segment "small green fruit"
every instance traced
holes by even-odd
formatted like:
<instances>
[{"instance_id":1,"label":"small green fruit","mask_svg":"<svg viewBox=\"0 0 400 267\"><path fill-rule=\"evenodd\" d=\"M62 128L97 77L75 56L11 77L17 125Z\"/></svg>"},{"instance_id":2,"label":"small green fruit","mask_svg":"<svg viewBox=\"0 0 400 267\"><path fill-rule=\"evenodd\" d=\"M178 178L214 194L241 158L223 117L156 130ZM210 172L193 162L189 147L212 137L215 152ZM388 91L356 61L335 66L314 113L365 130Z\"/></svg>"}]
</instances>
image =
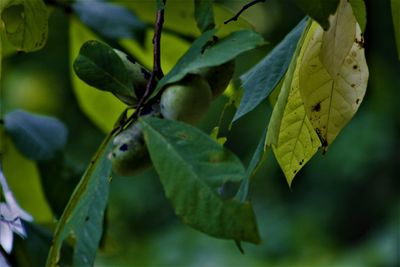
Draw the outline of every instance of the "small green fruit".
<instances>
[{"instance_id":1,"label":"small green fruit","mask_svg":"<svg viewBox=\"0 0 400 267\"><path fill-rule=\"evenodd\" d=\"M135 101L130 100L126 101L120 98L124 96L117 96L126 103L133 105L133 106L137 104L137 99L140 99L144 93L146 89L146 87L151 75L151 72L145 68L145 67L138 63L131 57L120 50L114 49L117 55L121 58L131 78L131 80L134 90L135 97Z\"/></svg>"},{"instance_id":2,"label":"small green fruit","mask_svg":"<svg viewBox=\"0 0 400 267\"><path fill-rule=\"evenodd\" d=\"M139 123L133 123L115 137L113 141L113 148L109 156L112 162L112 168L114 172L122 176L132 176L137 174L149 167L150 167L151 163L147 148L145 144L141 128Z\"/></svg>"},{"instance_id":3,"label":"small green fruit","mask_svg":"<svg viewBox=\"0 0 400 267\"><path fill-rule=\"evenodd\" d=\"M209 84L212 92L212 97L214 98L222 94L225 90L229 84L229 83L232 78L235 68L235 61L231 60L221 65L212 67L200 69L194 73L197 74L204 78Z\"/></svg>"},{"instance_id":4,"label":"small green fruit","mask_svg":"<svg viewBox=\"0 0 400 267\"><path fill-rule=\"evenodd\" d=\"M211 100L211 90L209 85L204 79L197 75L189 75L179 82L168 86L162 94L160 104L161 113L165 119L179 120L190 123L194 123L201 119L201 118L208 110Z\"/></svg>"}]
</instances>

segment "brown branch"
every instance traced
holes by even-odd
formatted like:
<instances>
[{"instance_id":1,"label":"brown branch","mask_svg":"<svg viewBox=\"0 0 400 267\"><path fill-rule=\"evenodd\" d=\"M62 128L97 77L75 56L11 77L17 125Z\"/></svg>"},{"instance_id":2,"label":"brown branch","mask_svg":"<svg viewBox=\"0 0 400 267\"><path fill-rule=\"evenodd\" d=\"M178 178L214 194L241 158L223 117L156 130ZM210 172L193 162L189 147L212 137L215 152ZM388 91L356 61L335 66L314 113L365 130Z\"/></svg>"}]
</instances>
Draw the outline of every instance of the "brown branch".
<instances>
[{"instance_id":1,"label":"brown branch","mask_svg":"<svg viewBox=\"0 0 400 267\"><path fill-rule=\"evenodd\" d=\"M254 5L261 2L265 2L265 0L254 0L249 3L243 6L236 15L229 19L224 22L224 24L227 24L232 21L237 21L237 20L242 13L249 8Z\"/></svg>"}]
</instances>

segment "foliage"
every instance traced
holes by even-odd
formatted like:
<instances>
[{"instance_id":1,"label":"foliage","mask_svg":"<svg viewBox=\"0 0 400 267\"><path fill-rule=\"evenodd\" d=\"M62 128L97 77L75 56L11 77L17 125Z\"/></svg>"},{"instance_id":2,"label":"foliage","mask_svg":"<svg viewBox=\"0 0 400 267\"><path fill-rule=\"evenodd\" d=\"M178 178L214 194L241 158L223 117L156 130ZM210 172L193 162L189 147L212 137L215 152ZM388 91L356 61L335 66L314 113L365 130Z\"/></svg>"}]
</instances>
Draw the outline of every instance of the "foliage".
<instances>
[{"instance_id":1,"label":"foliage","mask_svg":"<svg viewBox=\"0 0 400 267\"><path fill-rule=\"evenodd\" d=\"M117 171L113 169L114 152L135 151L132 145L140 146L142 155L150 156L151 164L155 169L142 173L145 168L126 165L133 170L140 169L134 179L157 177L159 189L181 222L214 238L233 240L242 251L241 242L257 244L270 241L257 223L256 215L258 215L257 196L252 192L257 173L266 174L266 168L272 168L266 152L271 150L291 189L294 179L305 166L322 162L317 152L321 149L322 155L336 149L333 143L353 120L357 122L356 113L362 106L370 74L364 50L368 40L363 40L367 28L366 4L362 0L294 1L306 16L280 42L267 47L273 48L265 54L267 43L263 35L242 18L224 25L223 22L236 15L223 6L210 0L190 1L183 6L181 1L86 1L73 2L60 0L5 0L0 3L0 63L15 52L3 53L2 48L13 47L15 51L32 52L44 47L48 37L48 14L52 12L68 12L69 52L65 60L68 60L70 73L65 75L71 84L70 96L76 108L74 113L55 114L65 120L8 107L7 93L0 87L0 172L11 180L10 185L21 183L15 180L12 169L19 164L29 170L33 186L32 199L45 206L39 213L30 207L27 211L51 225L27 224L28 240L17 240L12 254L4 257L1 247L7 242L0 238L0 262L31 266L46 261L46 266L94 266L97 252L111 241L106 238L116 227L108 222L107 206L115 200L109 197L112 179L122 183ZM182 109L189 117L200 117L196 106L208 106L208 102L213 101L211 116L220 117L219 122L211 122L214 133L207 134L205 123L165 116L162 96L166 96L168 87L198 89L198 83L207 90L207 105L202 104L197 94L184 89L194 97ZM265 111L255 121L262 135L252 128L239 138L252 140L256 149L245 157L250 159L246 169L242 155L230 147L231 138L229 131L248 122L248 118L267 105L272 112L268 119ZM107 134L89 162L78 158L85 142L97 144L89 140L93 136ZM204 77L212 76L216 80L228 77L231 83L222 96L211 99L210 80ZM391 0L394 33L400 51L399 1ZM11 207L8 184L2 183L0 197ZM87 130L89 134L81 140L70 130L76 121L86 121L75 125L75 131L81 127L83 137ZM156 215L143 219L143 225L157 220L163 205L157 205ZM170 103L168 108L182 108L181 95L171 97L176 103ZM48 251L47 255L32 254L34 243ZM256 61L247 63L246 57L261 51ZM229 69L217 68L231 63L237 67L234 75ZM230 104L238 102L237 109L227 115ZM0 215L0 226L10 223ZM219 111L213 108L220 103L226 107ZM54 190L65 190L58 198ZM144 193L132 188L138 197ZM301 171L311 178L313 173ZM51 241L48 232L54 229ZM35 53L19 57L34 57ZM57 218L55 225L51 218Z\"/></svg>"}]
</instances>

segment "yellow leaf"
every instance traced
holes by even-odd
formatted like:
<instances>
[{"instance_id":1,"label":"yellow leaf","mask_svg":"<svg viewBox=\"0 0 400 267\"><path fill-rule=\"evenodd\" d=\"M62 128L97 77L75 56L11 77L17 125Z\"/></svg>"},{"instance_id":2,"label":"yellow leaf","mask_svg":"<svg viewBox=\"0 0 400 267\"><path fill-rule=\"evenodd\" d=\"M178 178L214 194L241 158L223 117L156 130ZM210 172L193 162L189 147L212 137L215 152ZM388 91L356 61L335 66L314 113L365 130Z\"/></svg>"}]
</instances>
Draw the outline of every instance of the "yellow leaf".
<instances>
[{"instance_id":1,"label":"yellow leaf","mask_svg":"<svg viewBox=\"0 0 400 267\"><path fill-rule=\"evenodd\" d=\"M353 45L356 32L356 18L354 17L351 5L347 0L341 0L335 15L329 18L331 27L323 35L323 37L320 55L320 59L323 64L330 75L333 77L338 74L345 59Z\"/></svg>"},{"instance_id":2,"label":"yellow leaf","mask_svg":"<svg viewBox=\"0 0 400 267\"><path fill-rule=\"evenodd\" d=\"M332 143L338 134L350 120L356 112L364 96L366 90L369 73L365 58L363 44L360 27L355 23L355 36L351 48L342 62L334 61L341 67L336 66L340 71L335 75L331 75L320 59L322 43L325 42L323 29L318 28L307 47L299 71L300 92L305 105L306 113L310 121L318 135L322 143L324 150ZM338 35L336 38L342 38Z\"/></svg>"}]
</instances>

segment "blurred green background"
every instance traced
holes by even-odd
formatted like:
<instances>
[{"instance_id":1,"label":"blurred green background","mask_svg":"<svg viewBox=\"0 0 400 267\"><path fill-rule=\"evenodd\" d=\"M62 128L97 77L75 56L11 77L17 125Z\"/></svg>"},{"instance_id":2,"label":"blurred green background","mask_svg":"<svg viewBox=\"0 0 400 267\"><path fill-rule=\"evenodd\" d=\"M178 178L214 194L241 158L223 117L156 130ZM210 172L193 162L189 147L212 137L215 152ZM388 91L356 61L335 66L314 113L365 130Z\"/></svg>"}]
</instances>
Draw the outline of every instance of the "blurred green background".
<instances>
[{"instance_id":1,"label":"blurred green background","mask_svg":"<svg viewBox=\"0 0 400 267\"><path fill-rule=\"evenodd\" d=\"M267 155L266 160L251 185L251 198L254 205L263 242L258 246L244 244L245 256L240 253L233 242L211 238L184 225L176 218L165 196L156 174L151 169L138 177L116 177L112 180L106 224L108 228L94 266L400 266L400 108L400 63L397 58L390 12L390 0L378 1L366 0L368 20L365 36L367 62L370 70L370 78L366 96L357 114L336 140L325 156L317 154L298 175L290 190L270 150ZM9 147L10 162L5 171L21 205L34 215L38 224L54 228L50 208L59 216L72 189L105 134L81 110L73 90L70 76L69 15L55 8L51 13L49 39L45 48L38 52L27 54L9 54L5 56L1 86L5 93L2 103L8 111L18 108L59 117L69 128L69 139L65 154L51 162L34 165ZM268 40L268 45L240 56L237 60L236 78L259 60L269 51L291 30L304 15L291 0L270 0L253 7L242 15ZM234 125L229 135L228 146L247 164L271 113L270 105L265 103ZM211 111L199 126L208 132L215 126L226 99L223 95L213 103ZM238 10L246 1L219 1L233 10ZM57 203L46 203L41 192L59 199ZM38 176L44 169L46 173L39 184ZM12 166L17 166L18 172L12 171ZM61 157L64 164L58 169Z\"/></svg>"}]
</instances>

